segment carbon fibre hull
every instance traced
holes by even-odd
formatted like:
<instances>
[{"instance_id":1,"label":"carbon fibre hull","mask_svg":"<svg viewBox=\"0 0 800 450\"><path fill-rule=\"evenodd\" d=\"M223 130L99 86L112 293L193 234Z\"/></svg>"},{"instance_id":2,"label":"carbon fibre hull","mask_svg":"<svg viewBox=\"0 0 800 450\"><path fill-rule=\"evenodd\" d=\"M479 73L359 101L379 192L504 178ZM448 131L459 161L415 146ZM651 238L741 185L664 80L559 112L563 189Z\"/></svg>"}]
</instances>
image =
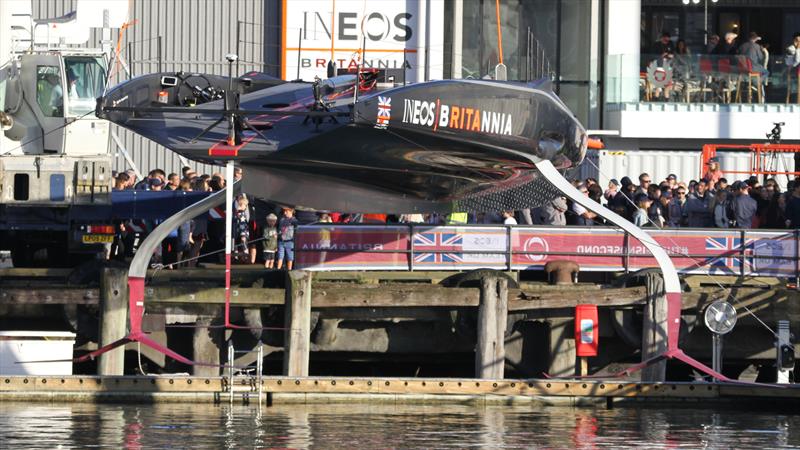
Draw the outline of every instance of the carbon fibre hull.
<instances>
[{"instance_id":1,"label":"carbon fibre hull","mask_svg":"<svg viewBox=\"0 0 800 450\"><path fill-rule=\"evenodd\" d=\"M214 125L222 116L221 101L210 102L185 110L160 112L153 108L153 94L159 87L155 78L140 77L109 92L99 103L98 114L193 160L220 164L233 158L245 170L244 191L278 202L318 210L400 213L417 212L482 211L534 207L556 193L537 173L536 163L545 159L562 171L578 166L586 151L586 131L558 98L547 88L489 81L451 80L415 84L382 91L363 93L356 103L352 91L355 77L326 80L320 109L311 83L286 83L242 95L237 109L248 118L249 128L236 129L236 141L228 141L229 125L225 119Z\"/></svg>"}]
</instances>

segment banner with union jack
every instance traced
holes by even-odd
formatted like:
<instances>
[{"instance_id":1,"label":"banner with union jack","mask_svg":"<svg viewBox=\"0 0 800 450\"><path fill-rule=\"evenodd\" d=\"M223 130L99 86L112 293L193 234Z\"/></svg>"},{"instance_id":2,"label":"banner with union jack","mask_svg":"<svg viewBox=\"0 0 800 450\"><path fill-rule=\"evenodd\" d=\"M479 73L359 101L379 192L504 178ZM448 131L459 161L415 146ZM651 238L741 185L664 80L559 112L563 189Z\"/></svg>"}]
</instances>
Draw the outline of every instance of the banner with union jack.
<instances>
[{"instance_id":1,"label":"banner with union jack","mask_svg":"<svg viewBox=\"0 0 800 450\"><path fill-rule=\"evenodd\" d=\"M636 239L626 239L623 232L610 228L502 226L367 225L311 225L299 227L295 236L296 266L308 270L408 270L413 269L436 270L508 269L510 256L512 270L542 270L549 261L568 260L578 262L582 271L631 271L658 266L649 250ZM797 236L791 231L747 231L743 238L741 230L655 230L649 231L656 242L667 251L679 272L685 274L765 276L794 276L799 266Z\"/></svg>"},{"instance_id":2,"label":"banner with union jack","mask_svg":"<svg viewBox=\"0 0 800 450\"><path fill-rule=\"evenodd\" d=\"M447 267L454 269L488 268L503 269L507 264L507 231L503 228L488 227L478 228L454 227L421 227L417 232L416 228L413 237L413 256L414 267L426 268Z\"/></svg>"},{"instance_id":3,"label":"banner with union jack","mask_svg":"<svg viewBox=\"0 0 800 450\"><path fill-rule=\"evenodd\" d=\"M747 239L744 244L744 248L742 248L742 239L738 237L707 237L705 240L705 249L709 251L720 252L720 256L711 257L708 262L709 269L712 274L716 271L735 275L740 273L742 268L742 263L744 265L745 274L751 272L753 268L752 264L753 244L753 239Z\"/></svg>"}]
</instances>

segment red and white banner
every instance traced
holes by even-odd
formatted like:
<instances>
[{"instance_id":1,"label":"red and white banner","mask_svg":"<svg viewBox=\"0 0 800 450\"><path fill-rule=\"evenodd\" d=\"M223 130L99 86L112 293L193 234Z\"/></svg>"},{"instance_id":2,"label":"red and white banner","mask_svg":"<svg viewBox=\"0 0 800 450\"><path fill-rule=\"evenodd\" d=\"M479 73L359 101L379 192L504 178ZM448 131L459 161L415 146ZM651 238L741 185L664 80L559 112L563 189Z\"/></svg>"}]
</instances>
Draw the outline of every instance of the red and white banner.
<instances>
[{"instance_id":1,"label":"red and white banner","mask_svg":"<svg viewBox=\"0 0 800 450\"><path fill-rule=\"evenodd\" d=\"M395 225L380 226L315 225L299 227L296 238L297 268L313 270L468 270L481 268L523 270L541 270L548 261L572 260L578 263L583 271L611 271L634 270L658 266L647 250L638 240L627 237L624 232L608 228L552 227L415 226ZM731 230L653 230L650 235L671 254L675 265L681 273L706 273L724 275L794 276L797 270L797 240L794 232L771 232Z\"/></svg>"}]
</instances>

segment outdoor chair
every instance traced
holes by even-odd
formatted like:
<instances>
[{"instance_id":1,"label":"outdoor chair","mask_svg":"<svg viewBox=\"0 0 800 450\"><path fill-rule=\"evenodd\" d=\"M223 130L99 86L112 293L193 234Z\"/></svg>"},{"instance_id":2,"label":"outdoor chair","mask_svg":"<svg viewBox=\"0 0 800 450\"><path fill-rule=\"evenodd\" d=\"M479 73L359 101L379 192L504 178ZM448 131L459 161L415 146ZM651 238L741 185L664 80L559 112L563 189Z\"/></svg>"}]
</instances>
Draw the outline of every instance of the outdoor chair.
<instances>
[{"instance_id":1,"label":"outdoor chair","mask_svg":"<svg viewBox=\"0 0 800 450\"><path fill-rule=\"evenodd\" d=\"M718 60L718 70L720 74L720 88L724 104L725 103L731 103L733 96L733 92L737 91L737 102L740 84L740 79L738 74L735 74L733 67L730 61L727 57L723 57Z\"/></svg>"},{"instance_id":2,"label":"outdoor chair","mask_svg":"<svg viewBox=\"0 0 800 450\"><path fill-rule=\"evenodd\" d=\"M753 71L752 62L748 57L744 56L739 58L738 59L738 69L741 76L747 76L748 89L747 96L747 102L752 103L753 80L756 80L755 87L757 94L758 103L763 103L762 87L761 82L761 72ZM741 92L737 91L737 102L741 102Z\"/></svg>"}]
</instances>

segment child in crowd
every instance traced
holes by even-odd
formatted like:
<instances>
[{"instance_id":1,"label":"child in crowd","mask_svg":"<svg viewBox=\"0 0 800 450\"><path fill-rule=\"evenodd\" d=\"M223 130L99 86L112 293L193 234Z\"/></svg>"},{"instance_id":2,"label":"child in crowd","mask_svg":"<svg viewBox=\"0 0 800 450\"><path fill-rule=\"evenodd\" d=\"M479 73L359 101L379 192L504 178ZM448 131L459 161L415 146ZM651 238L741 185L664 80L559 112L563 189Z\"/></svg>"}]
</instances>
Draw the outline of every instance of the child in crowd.
<instances>
[{"instance_id":1,"label":"child in crowd","mask_svg":"<svg viewBox=\"0 0 800 450\"><path fill-rule=\"evenodd\" d=\"M265 262L265 269L271 269L274 267L275 257L278 247L278 238L277 217L273 212L266 216L266 224L263 230L263 238L262 242L263 254Z\"/></svg>"},{"instance_id":2,"label":"child in crowd","mask_svg":"<svg viewBox=\"0 0 800 450\"><path fill-rule=\"evenodd\" d=\"M503 211L502 214L503 219L503 223L507 225L517 225L517 222L514 216L514 211Z\"/></svg>"},{"instance_id":3,"label":"child in crowd","mask_svg":"<svg viewBox=\"0 0 800 450\"><path fill-rule=\"evenodd\" d=\"M250 239L250 233L249 224L250 220L249 201L244 194L240 194L236 200L236 208L234 214L233 232L235 237L236 246L235 247L235 253L239 261L243 263L250 262L248 247L248 243Z\"/></svg>"},{"instance_id":4,"label":"child in crowd","mask_svg":"<svg viewBox=\"0 0 800 450\"><path fill-rule=\"evenodd\" d=\"M294 258L294 232L298 222L294 215L294 210L291 208L283 208L283 215L278 224L278 234L279 232L277 270L282 269L285 260L287 270L292 270Z\"/></svg>"}]
</instances>

